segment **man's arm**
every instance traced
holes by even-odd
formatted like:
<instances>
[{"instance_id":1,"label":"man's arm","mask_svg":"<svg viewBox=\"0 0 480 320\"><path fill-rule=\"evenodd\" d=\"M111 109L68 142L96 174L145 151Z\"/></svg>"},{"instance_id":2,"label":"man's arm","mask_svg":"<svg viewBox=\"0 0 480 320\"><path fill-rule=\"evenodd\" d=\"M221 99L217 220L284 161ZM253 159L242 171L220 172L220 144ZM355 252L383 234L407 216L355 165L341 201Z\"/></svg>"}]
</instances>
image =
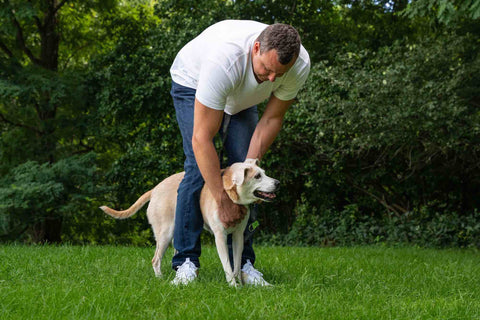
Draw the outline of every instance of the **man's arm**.
<instances>
[{"instance_id":1,"label":"man's arm","mask_svg":"<svg viewBox=\"0 0 480 320\"><path fill-rule=\"evenodd\" d=\"M277 98L272 94L268 102L265 110L260 120L257 125L251 140L247 156L246 158L261 159L275 139L282 127L283 119L286 112L293 102L294 100L283 101Z\"/></svg>"},{"instance_id":2,"label":"man's arm","mask_svg":"<svg viewBox=\"0 0 480 320\"><path fill-rule=\"evenodd\" d=\"M194 114L194 123L192 141L192 146L198 166L207 186L210 190L216 201L219 202L221 193L223 192L223 186L220 171L219 159L214 146L213 141L214 137L218 131L222 122L223 116L223 111L210 108L207 107L195 99Z\"/></svg>"},{"instance_id":3,"label":"man's arm","mask_svg":"<svg viewBox=\"0 0 480 320\"><path fill-rule=\"evenodd\" d=\"M209 108L195 99L194 124L192 140L192 146L198 166L207 186L211 192L219 208L219 217L225 227L233 226L244 218L246 211L232 202L224 190L220 169L219 159L214 145L213 140L221 125L224 111Z\"/></svg>"}]
</instances>

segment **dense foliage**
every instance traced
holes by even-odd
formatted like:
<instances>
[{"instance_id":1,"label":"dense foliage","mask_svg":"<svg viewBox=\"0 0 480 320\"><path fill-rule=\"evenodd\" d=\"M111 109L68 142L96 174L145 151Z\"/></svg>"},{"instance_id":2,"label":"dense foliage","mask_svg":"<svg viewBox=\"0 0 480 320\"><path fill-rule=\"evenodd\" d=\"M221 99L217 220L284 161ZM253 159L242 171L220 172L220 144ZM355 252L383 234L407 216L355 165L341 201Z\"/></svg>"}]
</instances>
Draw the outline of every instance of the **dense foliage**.
<instances>
[{"instance_id":1,"label":"dense foliage","mask_svg":"<svg viewBox=\"0 0 480 320\"><path fill-rule=\"evenodd\" d=\"M0 236L2 240L41 241L83 243L151 243L153 239L144 215L140 214L129 220L117 221L105 217L96 207L105 203L118 208L128 207L137 197L173 172L182 170L183 154L170 95L169 67L176 53L183 45L209 25L223 19L255 19L266 23L283 22L296 26L312 59L312 72L296 103L288 113L281 134L261 164L269 173L281 181L283 186L276 204L260 206L261 241L279 244L312 245L341 245L382 242L405 242L428 246L480 246L480 170L479 165L480 149L480 0L458 1L439 0L243 1L208 0L156 1L75 1L37 0L28 2L11 0L0 3Z\"/></svg>"}]
</instances>

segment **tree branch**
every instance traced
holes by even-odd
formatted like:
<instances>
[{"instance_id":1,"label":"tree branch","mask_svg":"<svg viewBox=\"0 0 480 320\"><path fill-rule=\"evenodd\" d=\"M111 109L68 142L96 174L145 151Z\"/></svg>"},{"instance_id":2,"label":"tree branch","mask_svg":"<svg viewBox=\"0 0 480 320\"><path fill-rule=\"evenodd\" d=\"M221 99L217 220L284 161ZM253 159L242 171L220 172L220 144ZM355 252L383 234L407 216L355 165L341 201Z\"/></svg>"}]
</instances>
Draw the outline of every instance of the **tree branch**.
<instances>
[{"instance_id":1,"label":"tree branch","mask_svg":"<svg viewBox=\"0 0 480 320\"><path fill-rule=\"evenodd\" d=\"M293 4L290 11L291 16L294 16L296 12L297 1L295 0L293 2Z\"/></svg>"},{"instance_id":2,"label":"tree branch","mask_svg":"<svg viewBox=\"0 0 480 320\"><path fill-rule=\"evenodd\" d=\"M12 21L15 26L17 30L17 36L16 34L17 43L19 46L25 53L30 59L34 64L41 65L41 60L34 56L30 49L26 46L25 41L23 34L23 30L20 24L15 17L13 10L12 12Z\"/></svg>"},{"instance_id":3,"label":"tree branch","mask_svg":"<svg viewBox=\"0 0 480 320\"><path fill-rule=\"evenodd\" d=\"M34 16L34 17L37 27L41 33L43 32L44 28L44 27L41 22L39 18L37 17L39 16Z\"/></svg>"},{"instance_id":4,"label":"tree branch","mask_svg":"<svg viewBox=\"0 0 480 320\"><path fill-rule=\"evenodd\" d=\"M86 146L82 144L81 146L85 148L86 149L79 150L72 152L72 155L82 155L90 152L94 150L94 148L89 146Z\"/></svg>"},{"instance_id":5,"label":"tree branch","mask_svg":"<svg viewBox=\"0 0 480 320\"><path fill-rule=\"evenodd\" d=\"M0 47L11 59L13 56L13 54L5 44L0 40Z\"/></svg>"},{"instance_id":6,"label":"tree branch","mask_svg":"<svg viewBox=\"0 0 480 320\"><path fill-rule=\"evenodd\" d=\"M36 133L37 133L41 134L42 132L37 129L37 128L29 126L19 123L15 123L9 120L1 113L0 114L0 120L2 120L6 123L16 127L20 127L28 129L33 131Z\"/></svg>"},{"instance_id":7,"label":"tree branch","mask_svg":"<svg viewBox=\"0 0 480 320\"><path fill-rule=\"evenodd\" d=\"M353 187L363 192L373 198L386 208L388 210L392 212L394 212L397 217L400 217L400 214L397 209L401 210L399 211L404 211L404 209L399 206L398 205L396 210L393 206L391 206L386 202L384 198L383 199L370 192L369 191L358 186L354 184L352 184Z\"/></svg>"},{"instance_id":8,"label":"tree branch","mask_svg":"<svg viewBox=\"0 0 480 320\"><path fill-rule=\"evenodd\" d=\"M65 5L68 0L63 0L55 7L53 6L48 8L48 14L44 20L47 24L47 21L50 21L59 10Z\"/></svg>"},{"instance_id":9,"label":"tree branch","mask_svg":"<svg viewBox=\"0 0 480 320\"><path fill-rule=\"evenodd\" d=\"M37 15L34 16L34 17L37 27L41 33L42 31L43 33L44 27L41 22ZM27 2L32 3L32 1L30 0Z\"/></svg>"}]
</instances>

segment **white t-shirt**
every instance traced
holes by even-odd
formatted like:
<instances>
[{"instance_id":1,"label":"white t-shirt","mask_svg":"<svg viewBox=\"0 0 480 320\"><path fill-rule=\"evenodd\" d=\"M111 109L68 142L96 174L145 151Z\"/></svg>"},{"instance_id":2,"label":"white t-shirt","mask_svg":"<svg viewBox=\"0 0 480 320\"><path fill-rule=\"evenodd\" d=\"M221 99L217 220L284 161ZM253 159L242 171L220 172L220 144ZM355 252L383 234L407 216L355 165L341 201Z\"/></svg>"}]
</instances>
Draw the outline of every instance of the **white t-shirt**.
<instances>
[{"instance_id":1,"label":"white t-shirt","mask_svg":"<svg viewBox=\"0 0 480 320\"><path fill-rule=\"evenodd\" d=\"M293 99L306 81L310 68L310 60L307 52L302 45L299 56L287 73L273 82L265 81L259 84L255 78L252 66L251 49L257 36L269 25L253 21L235 20L226 20L217 23L207 28L198 36L183 47L177 55L170 70L172 80L179 84L196 90L196 98L204 105L211 108L224 111L229 114L235 114L261 102L270 97L272 93L279 99L285 101Z\"/></svg>"}]
</instances>

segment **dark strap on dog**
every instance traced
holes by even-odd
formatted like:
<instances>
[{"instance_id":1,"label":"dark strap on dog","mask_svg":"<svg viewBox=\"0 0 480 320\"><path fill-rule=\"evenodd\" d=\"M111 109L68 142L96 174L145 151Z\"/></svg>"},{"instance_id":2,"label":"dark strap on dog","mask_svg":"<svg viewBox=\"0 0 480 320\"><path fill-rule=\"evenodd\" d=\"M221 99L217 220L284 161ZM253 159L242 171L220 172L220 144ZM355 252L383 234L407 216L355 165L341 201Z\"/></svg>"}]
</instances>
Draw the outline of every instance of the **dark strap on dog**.
<instances>
[{"instance_id":1,"label":"dark strap on dog","mask_svg":"<svg viewBox=\"0 0 480 320\"><path fill-rule=\"evenodd\" d=\"M228 130L229 123L230 125L231 116L230 114L224 113L222 129L221 128L222 139L222 143L224 143L226 139Z\"/></svg>"},{"instance_id":2,"label":"dark strap on dog","mask_svg":"<svg viewBox=\"0 0 480 320\"><path fill-rule=\"evenodd\" d=\"M253 204L251 205L250 206L250 217L246 229L244 233L244 240L245 242L249 240L253 235L256 231L259 225L260 225L257 219L257 213L258 215L257 208L257 204Z\"/></svg>"},{"instance_id":3,"label":"dark strap on dog","mask_svg":"<svg viewBox=\"0 0 480 320\"><path fill-rule=\"evenodd\" d=\"M224 147L227 136L229 124L230 124L231 116L230 114L224 113L223 121L222 126L220 130L220 136L222 144L219 157L220 163L222 167L225 167L225 163L223 163L224 153L225 148Z\"/></svg>"}]
</instances>

